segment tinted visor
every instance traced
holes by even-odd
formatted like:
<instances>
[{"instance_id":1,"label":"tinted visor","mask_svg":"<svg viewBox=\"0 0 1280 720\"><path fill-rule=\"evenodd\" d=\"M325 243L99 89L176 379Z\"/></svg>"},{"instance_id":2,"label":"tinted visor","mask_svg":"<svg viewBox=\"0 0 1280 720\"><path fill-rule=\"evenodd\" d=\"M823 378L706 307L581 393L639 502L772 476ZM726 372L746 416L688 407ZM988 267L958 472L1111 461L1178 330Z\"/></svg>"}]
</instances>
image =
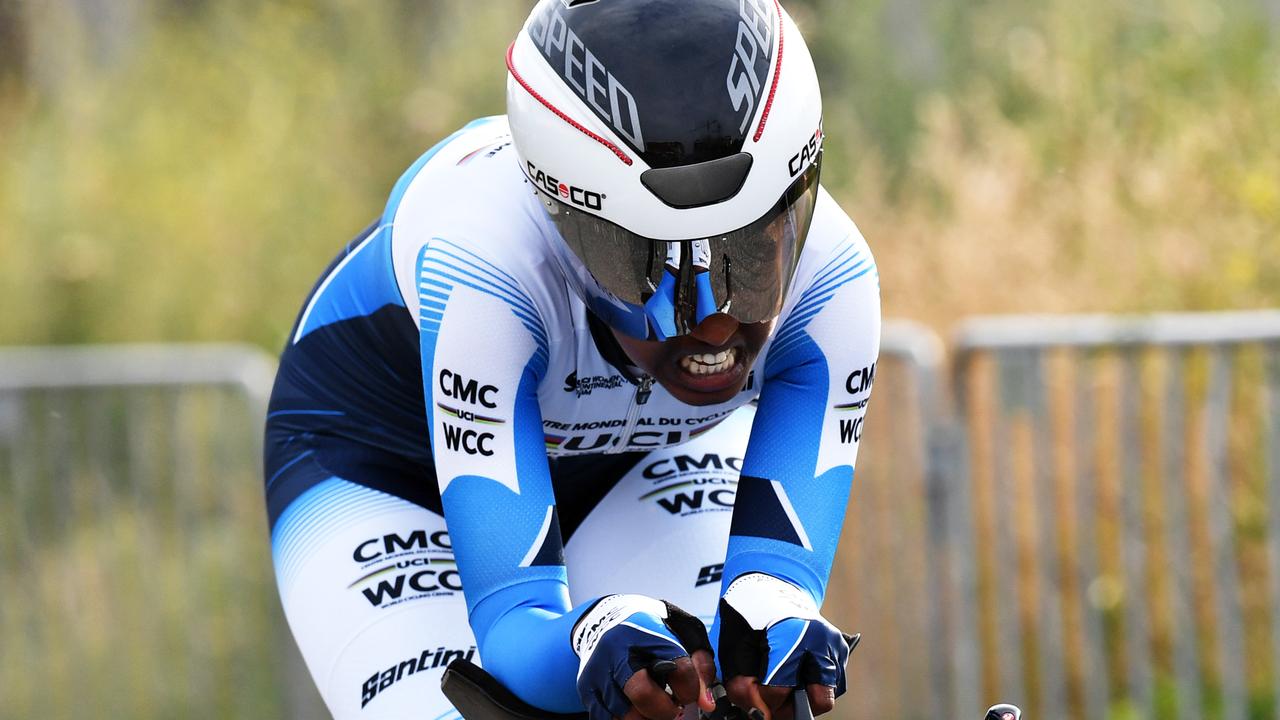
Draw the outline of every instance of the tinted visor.
<instances>
[{"instance_id":1,"label":"tinted visor","mask_svg":"<svg viewBox=\"0 0 1280 720\"><path fill-rule=\"evenodd\" d=\"M609 324L639 339L664 339L686 333L708 315L724 312L742 323L757 323L778 316L814 212L822 154L763 216L737 230L716 236L669 242L645 238L542 192L547 209L569 248L595 279L598 288L587 288L588 294L602 289L608 298L591 298L593 309Z\"/></svg>"}]
</instances>

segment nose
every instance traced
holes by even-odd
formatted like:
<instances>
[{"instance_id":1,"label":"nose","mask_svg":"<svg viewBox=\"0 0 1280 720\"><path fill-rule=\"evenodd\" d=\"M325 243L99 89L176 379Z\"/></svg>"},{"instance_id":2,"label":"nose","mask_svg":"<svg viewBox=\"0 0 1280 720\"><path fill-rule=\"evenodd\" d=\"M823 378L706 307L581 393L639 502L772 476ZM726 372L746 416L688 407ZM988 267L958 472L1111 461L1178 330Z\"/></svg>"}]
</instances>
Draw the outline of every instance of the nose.
<instances>
[{"instance_id":1,"label":"nose","mask_svg":"<svg viewBox=\"0 0 1280 720\"><path fill-rule=\"evenodd\" d=\"M709 345L720 346L726 344L740 326L739 322L730 315L723 313L715 313L705 318L689 332L690 336Z\"/></svg>"}]
</instances>

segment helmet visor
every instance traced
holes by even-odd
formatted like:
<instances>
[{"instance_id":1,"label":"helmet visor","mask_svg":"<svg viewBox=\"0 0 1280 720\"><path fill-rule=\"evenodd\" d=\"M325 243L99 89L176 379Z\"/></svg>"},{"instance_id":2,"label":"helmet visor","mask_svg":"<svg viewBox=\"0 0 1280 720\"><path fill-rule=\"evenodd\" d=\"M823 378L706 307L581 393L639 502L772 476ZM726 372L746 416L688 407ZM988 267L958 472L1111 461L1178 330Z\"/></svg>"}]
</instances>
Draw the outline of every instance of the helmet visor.
<instances>
[{"instance_id":1,"label":"helmet visor","mask_svg":"<svg viewBox=\"0 0 1280 720\"><path fill-rule=\"evenodd\" d=\"M585 289L592 309L610 325L640 339L664 339L685 334L710 314L725 313L744 324L770 320L779 314L812 218L817 196L821 154L817 160L798 177L778 201L758 219L739 229L715 236L676 241L655 240L637 235L611 222L563 203L560 199L539 190L548 211L569 249L595 280Z\"/></svg>"}]
</instances>

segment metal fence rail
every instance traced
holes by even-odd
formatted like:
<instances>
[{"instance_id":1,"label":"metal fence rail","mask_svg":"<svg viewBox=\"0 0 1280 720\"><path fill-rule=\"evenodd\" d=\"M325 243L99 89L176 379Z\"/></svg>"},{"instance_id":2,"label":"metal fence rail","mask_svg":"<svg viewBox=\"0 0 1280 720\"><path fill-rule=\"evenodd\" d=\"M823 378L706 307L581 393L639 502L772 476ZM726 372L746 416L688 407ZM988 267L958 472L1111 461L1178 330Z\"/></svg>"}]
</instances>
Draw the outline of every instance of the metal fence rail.
<instances>
[{"instance_id":1,"label":"metal fence rail","mask_svg":"<svg viewBox=\"0 0 1280 720\"><path fill-rule=\"evenodd\" d=\"M274 362L256 350L239 346L132 346L0 350L0 496L9 499L0 515L0 545L16 550L0 557L2 586L70 564L104 579L79 605L49 612L47 597L6 593L0 634L7 638L0 664L0 718L107 716L126 717L316 717L324 715L279 612L267 554L259 472L261 420L274 371ZM934 709L947 708L948 663L932 651L947 619L933 599L946 588L934 566L947 543L929 505L929 435L922 430L938 411L942 348L934 334L911 323L887 323L882 348L881 413L865 446L844 564L833 579L831 603L837 618L865 629L876 648L876 689L864 689L855 717L878 717L907 703L925 717L921 697ZM74 685L76 675L90 679L81 693L40 694L20 680L31 675L50 677L62 688ZM28 634L26 642L7 642L18 627ZM216 647L234 638L235 647Z\"/></svg>"},{"instance_id":2,"label":"metal fence rail","mask_svg":"<svg viewBox=\"0 0 1280 720\"><path fill-rule=\"evenodd\" d=\"M201 718L315 717L317 706L284 627L270 573L260 479L260 427L275 365L259 351L241 346L132 346L128 347L5 349L0 354L0 572L0 718Z\"/></svg>"},{"instance_id":3,"label":"metal fence rail","mask_svg":"<svg viewBox=\"0 0 1280 720\"><path fill-rule=\"evenodd\" d=\"M888 322L846 527L826 606L829 618L867 639L849 666L855 691L840 708L841 717L972 717L995 698L1023 702L1040 718L1250 718L1280 715L1274 695L1280 684L1280 312L1122 317L987 318L969 321L957 333L951 374L945 372L943 345L929 330L907 322ZM320 717L322 709L285 627L271 576L261 495L259 431L275 364L257 350L236 346L0 350L0 597L0 717Z\"/></svg>"},{"instance_id":4,"label":"metal fence rail","mask_svg":"<svg viewBox=\"0 0 1280 720\"><path fill-rule=\"evenodd\" d=\"M1143 318L1051 317L977 319L964 324L957 334L954 383L970 452L964 491L975 499L974 577L978 578L982 656L993 661L983 671L982 685L987 695L1027 698L1042 717L1106 717L1122 710L1141 718L1248 718L1250 705L1271 702L1280 669L1280 468L1276 463L1280 399L1280 312L1161 315Z\"/></svg>"},{"instance_id":5,"label":"metal fence rail","mask_svg":"<svg viewBox=\"0 0 1280 720\"><path fill-rule=\"evenodd\" d=\"M930 330L910 322L890 321L885 324L866 430L861 442L853 489L837 562L832 574L824 610L833 622L864 635L864 647L851 658L849 673L856 690L856 701L840 707L844 718L930 718L949 717L952 662L937 650L953 626L952 609L936 600L949 593L945 575L948 538L938 530L947 524L938 514L944 509L934 502L939 478L933 474L931 422L945 406L945 397L938 392L944 367L943 345Z\"/></svg>"}]
</instances>

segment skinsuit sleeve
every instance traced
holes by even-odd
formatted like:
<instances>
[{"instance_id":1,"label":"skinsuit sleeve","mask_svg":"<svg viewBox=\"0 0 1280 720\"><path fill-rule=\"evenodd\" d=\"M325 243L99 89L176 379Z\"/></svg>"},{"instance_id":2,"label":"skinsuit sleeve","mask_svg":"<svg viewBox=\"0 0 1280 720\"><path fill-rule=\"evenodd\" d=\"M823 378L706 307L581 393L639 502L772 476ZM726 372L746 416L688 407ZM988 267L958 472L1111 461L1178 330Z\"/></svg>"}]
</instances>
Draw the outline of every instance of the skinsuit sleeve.
<instances>
[{"instance_id":1,"label":"skinsuit sleeve","mask_svg":"<svg viewBox=\"0 0 1280 720\"><path fill-rule=\"evenodd\" d=\"M765 360L762 391L743 466L731 526L722 590L745 573L760 572L786 581L806 592L819 607L823 599L845 513L863 421L879 351L881 322L878 275L869 249L851 221L825 197L829 231L839 230L840 241L826 244L831 249L803 263L796 276L798 296L781 318Z\"/></svg>"},{"instance_id":2,"label":"skinsuit sleeve","mask_svg":"<svg viewBox=\"0 0 1280 720\"><path fill-rule=\"evenodd\" d=\"M568 642L570 629L582 611L571 611L562 546L544 443L537 390L548 363L548 334L536 306L519 282L462 240L435 237L426 242L417 259L423 381L432 445L444 510L479 651L487 670L528 703L559 712L582 710L574 684L578 661Z\"/></svg>"}]
</instances>

